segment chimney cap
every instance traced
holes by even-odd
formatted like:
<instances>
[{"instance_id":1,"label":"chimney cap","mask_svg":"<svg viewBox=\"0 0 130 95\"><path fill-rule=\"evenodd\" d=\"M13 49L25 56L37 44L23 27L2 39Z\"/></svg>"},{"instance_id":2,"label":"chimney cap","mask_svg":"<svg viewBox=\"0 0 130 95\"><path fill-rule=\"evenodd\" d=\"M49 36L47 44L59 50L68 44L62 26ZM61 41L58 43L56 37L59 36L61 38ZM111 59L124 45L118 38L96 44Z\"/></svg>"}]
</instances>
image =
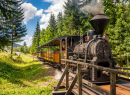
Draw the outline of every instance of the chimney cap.
<instances>
[{"instance_id":1,"label":"chimney cap","mask_svg":"<svg viewBox=\"0 0 130 95\"><path fill-rule=\"evenodd\" d=\"M106 14L98 14L94 16L90 21L92 20L101 19L106 19L111 20L106 16L104 15Z\"/></svg>"},{"instance_id":2,"label":"chimney cap","mask_svg":"<svg viewBox=\"0 0 130 95\"><path fill-rule=\"evenodd\" d=\"M95 31L94 34L98 35L102 35L105 30L109 24L110 20L108 17L103 14L100 14L96 15L89 21L92 26L93 27Z\"/></svg>"}]
</instances>

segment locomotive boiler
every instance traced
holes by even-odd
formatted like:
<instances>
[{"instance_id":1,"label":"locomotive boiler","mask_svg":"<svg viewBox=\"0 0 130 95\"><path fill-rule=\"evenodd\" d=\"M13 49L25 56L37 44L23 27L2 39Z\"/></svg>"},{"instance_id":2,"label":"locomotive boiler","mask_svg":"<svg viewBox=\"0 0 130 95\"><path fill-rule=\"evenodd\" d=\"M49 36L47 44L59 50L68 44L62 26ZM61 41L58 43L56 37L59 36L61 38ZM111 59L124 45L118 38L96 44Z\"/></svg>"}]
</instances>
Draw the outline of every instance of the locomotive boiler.
<instances>
[{"instance_id":1,"label":"locomotive boiler","mask_svg":"<svg viewBox=\"0 0 130 95\"><path fill-rule=\"evenodd\" d=\"M88 35L81 35L80 38L79 44L75 45L73 52L73 55L69 56L69 59L76 60L80 61L81 60L85 62L86 63L88 63L101 66L112 68L114 67L114 62L111 55L111 48L109 42L108 44L109 36L106 34L103 35L103 34L108 25L109 25L110 19L103 14L100 14L95 16L89 21L92 26L94 29L95 30L90 30L88 31ZM82 69L85 69L89 71L83 73L83 78L84 78L93 82L106 82L110 80L109 73L104 71L103 71L93 68L82 66Z\"/></svg>"}]
</instances>

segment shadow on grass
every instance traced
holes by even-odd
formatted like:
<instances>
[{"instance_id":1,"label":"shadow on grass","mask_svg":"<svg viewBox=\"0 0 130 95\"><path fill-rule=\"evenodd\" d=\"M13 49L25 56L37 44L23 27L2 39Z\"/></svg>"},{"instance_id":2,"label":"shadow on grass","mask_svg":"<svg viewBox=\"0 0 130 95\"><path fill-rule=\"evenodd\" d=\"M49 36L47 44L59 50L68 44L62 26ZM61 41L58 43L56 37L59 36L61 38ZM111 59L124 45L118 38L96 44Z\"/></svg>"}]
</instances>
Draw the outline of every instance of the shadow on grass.
<instances>
[{"instance_id":1,"label":"shadow on grass","mask_svg":"<svg viewBox=\"0 0 130 95\"><path fill-rule=\"evenodd\" d=\"M25 84L20 80L30 81L30 82L36 79L38 78L36 77L42 77L45 72L46 74L47 69L43 68L42 68L40 64L34 64L24 67L17 67L10 64L9 63L0 61L0 77L7 80L8 81L14 84L22 85L23 87L30 86Z\"/></svg>"},{"instance_id":2,"label":"shadow on grass","mask_svg":"<svg viewBox=\"0 0 130 95\"><path fill-rule=\"evenodd\" d=\"M31 61L34 62L40 62L37 60L33 60L35 61Z\"/></svg>"},{"instance_id":3,"label":"shadow on grass","mask_svg":"<svg viewBox=\"0 0 130 95\"><path fill-rule=\"evenodd\" d=\"M21 64L22 63L26 64L24 63L27 63L23 61L21 57L17 57L16 59L11 59L14 61L12 62L19 63Z\"/></svg>"},{"instance_id":4,"label":"shadow on grass","mask_svg":"<svg viewBox=\"0 0 130 95\"><path fill-rule=\"evenodd\" d=\"M12 59L13 61L13 62L17 63L21 63L19 64L24 63L25 64L33 62L40 62L37 60L32 61L28 62L25 62L24 59L23 61L21 57L17 57L16 59Z\"/></svg>"}]
</instances>

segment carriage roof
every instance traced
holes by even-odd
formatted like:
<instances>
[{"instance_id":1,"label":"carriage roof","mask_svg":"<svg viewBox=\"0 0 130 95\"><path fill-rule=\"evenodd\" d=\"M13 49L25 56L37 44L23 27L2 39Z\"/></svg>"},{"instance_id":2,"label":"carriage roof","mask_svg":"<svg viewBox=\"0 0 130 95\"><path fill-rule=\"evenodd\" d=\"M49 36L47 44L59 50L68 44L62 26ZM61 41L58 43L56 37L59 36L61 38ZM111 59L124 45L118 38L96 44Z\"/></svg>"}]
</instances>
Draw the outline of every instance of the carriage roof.
<instances>
[{"instance_id":1,"label":"carriage roof","mask_svg":"<svg viewBox=\"0 0 130 95\"><path fill-rule=\"evenodd\" d=\"M60 40L65 38L70 36L61 36L59 37L58 37L44 44L37 47L38 48L46 48L52 46L56 46L60 45Z\"/></svg>"}]
</instances>

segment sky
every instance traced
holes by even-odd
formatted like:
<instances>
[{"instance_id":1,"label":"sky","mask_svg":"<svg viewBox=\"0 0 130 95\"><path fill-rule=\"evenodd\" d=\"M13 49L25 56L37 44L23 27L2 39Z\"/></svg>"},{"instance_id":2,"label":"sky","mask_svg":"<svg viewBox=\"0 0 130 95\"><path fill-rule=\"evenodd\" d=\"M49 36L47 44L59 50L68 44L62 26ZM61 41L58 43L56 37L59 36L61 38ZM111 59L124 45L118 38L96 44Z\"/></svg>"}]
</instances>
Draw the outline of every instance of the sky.
<instances>
[{"instance_id":1,"label":"sky","mask_svg":"<svg viewBox=\"0 0 130 95\"><path fill-rule=\"evenodd\" d=\"M59 12L63 12L64 10L64 6L63 8L64 2L68 1L66 0L23 0L23 4L21 6L23 9L24 13L24 17L23 24L25 24L27 29L27 34L24 38L23 36L23 41L17 44L23 45L23 42L26 42L28 47L29 46L30 46L32 42L32 37L35 31L36 25L38 20L39 22L41 31L44 27L45 30L48 25L48 23L50 16L51 13L55 14L56 19Z\"/></svg>"}]
</instances>

